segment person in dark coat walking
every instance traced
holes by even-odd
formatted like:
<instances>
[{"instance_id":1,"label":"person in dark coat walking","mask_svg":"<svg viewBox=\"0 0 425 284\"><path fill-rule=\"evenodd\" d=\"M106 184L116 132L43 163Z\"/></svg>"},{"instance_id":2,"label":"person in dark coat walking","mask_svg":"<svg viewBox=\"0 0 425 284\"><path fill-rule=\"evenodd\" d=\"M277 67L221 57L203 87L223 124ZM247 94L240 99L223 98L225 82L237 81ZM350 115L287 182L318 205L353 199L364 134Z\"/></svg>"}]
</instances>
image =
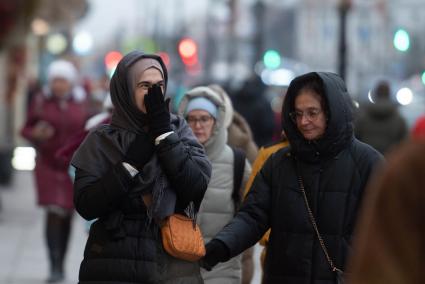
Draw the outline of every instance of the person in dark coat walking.
<instances>
[{"instance_id":1,"label":"person in dark coat walking","mask_svg":"<svg viewBox=\"0 0 425 284\"><path fill-rule=\"evenodd\" d=\"M343 80L337 74L321 72L312 72L295 78L290 85L282 109L282 124L290 145L274 153L256 176L253 184L240 210L233 220L220 231L206 246L207 253L200 263L209 270L219 262L225 261L256 243L270 227L271 229L264 269L264 283L318 283L325 284L336 283L336 276L327 260L311 223L300 184L300 179L305 187L307 199L330 256L337 268L344 269L359 206L362 199L364 189L375 166L383 158L376 150L353 137L352 117L347 98L348 94Z\"/></svg>"},{"instance_id":2,"label":"person in dark coat walking","mask_svg":"<svg viewBox=\"0 0 425 284\"><path fill-rule=\"evenodd\" d=\"M385 154L393 147L399 143L408 136L408 128L406 122L397 109L397 105L390 101L390 87L387 81L382 81L377 86L374 91L375 102L367 105L362 110L361 108L358 117L355 121L355 135L359 140L372 146L380 152L380 153Z\"/></svg>"},{"instance_id":3,"label":"person in dark coat walking","mask_svg":"<svg viewBox=\"0 0 425 284\"><path fill-rule=\"evenodd\" d=\"M270 143L272 139L274 128L274 114L270 104L265 94L267 87L262 81L259 76L254 75L247 80L243 86L232 99L233 99L233 103L234 109L246 119L253 133L255 143L260 147Z\"/></svg>"},{"instance_id":4,"label":"person in dark coat walking","mask_svg":"<svg viewBox=\"0 0 425 284\"><path fill-rule=\"evenodd\" d=\"M348 261L347 278L347 284L397 284L401 283L418 284L424 282L424 273L425 261L424 257L425 237L425 229L423 223L425 213L424 209L425 197L424 185L425 181L425 140L412 139L405 141L387 155L388 161L385 167L382 167L370 185L356 225L356 237L353 244L354 249Z\"/></svg>"},{"instance_id":5,"label":"person in dark coat walking","mask_svg":"<svg viewBox=\"0 0 425 284\"><path fill-rule=\"evenodd\" d=\"M134 51L124 56L111 79L110 90L114 110L110 125L101 126L90 133L75 154L71 162L76 169L74 189L74 201L76 209L81 216L88 220L98 218L91 227L79 273L79 283L201 283L200 268L198 262L187 262L168 255L162 245L159 224L168 216L176 212L187 215L194 219L207 187L211 173L211 166L202 147L183 118L177 117L169 112L169 100L164 97L167 85L167 70L160 56Z\"/></svg>"}]
</instances>

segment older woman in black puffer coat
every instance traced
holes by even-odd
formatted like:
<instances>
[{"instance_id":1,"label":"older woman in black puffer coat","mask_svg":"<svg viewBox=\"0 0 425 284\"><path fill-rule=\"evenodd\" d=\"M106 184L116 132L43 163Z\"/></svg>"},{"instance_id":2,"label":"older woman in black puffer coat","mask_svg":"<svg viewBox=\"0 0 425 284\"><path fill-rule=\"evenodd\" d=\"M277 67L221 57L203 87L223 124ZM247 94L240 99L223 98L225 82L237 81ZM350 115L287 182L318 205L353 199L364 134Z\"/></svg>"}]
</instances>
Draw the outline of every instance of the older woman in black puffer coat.
<instances>
[{"instance_id":1,"label":"older woman in black puffer coat","mask_svg":"<svg viewBox=\"0 0 425 284\"><path fill-rule=\"evenodd\" d=\"M256 243L270 227L271 231L264 268L264 283L309 284L333 284L337 282L336 275L331 266L344 270L352 239L354 227L366 185L375 167L383 157L372 147L357 140L353 134L352 118L348 94L344 83L338 75L324 72L312 72L296 78L290 83L283 106L282 115L283 128L291 146L278 151L271 156L257 175L243 205L233 220L216 235L207 245L207 254L202 261L205 268L210 269L219 262L223 262ZM332 264L328 261L312 223L305 200L308 202ZM306 190L303 195L301 183Z\"/></svg>"}]
</instances>

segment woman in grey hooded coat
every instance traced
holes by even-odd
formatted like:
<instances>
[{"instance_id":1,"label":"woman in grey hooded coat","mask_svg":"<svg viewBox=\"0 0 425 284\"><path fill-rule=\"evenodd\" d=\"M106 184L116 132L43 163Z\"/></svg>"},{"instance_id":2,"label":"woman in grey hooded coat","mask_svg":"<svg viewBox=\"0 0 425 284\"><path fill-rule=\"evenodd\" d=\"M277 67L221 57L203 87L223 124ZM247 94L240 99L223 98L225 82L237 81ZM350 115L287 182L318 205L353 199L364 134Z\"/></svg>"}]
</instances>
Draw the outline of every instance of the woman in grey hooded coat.
<instances>
[{"instance_id":1,"label":"woman in grey hooded coat","mask_svg":"<svg viewBox=\"0 0 425 284\"><path fill-rule=\"evenodd\" d=\"M212 172L211 179L206 192L199 211L197 220L202 232L205 241L209 241L219 230L233 218L238 206L233 197L234 187L234 169L235 157L232 149L227 143L227 128L226 121L230 121L233 115L231 106L226 104L223 96L210 87L200 86L187 91L180 104L179 113L184 115L194 133L205 148L206 153L212 164ZM202 276L206 284L240 284L242 277L242 255L239 255L217 266L216 270L212 271L201 270ZM251 170L249 162L245 159L244 171L242 177L241 187L238 192L243 193L244 186L249 177Z\"/></svg>"}]
</instances>

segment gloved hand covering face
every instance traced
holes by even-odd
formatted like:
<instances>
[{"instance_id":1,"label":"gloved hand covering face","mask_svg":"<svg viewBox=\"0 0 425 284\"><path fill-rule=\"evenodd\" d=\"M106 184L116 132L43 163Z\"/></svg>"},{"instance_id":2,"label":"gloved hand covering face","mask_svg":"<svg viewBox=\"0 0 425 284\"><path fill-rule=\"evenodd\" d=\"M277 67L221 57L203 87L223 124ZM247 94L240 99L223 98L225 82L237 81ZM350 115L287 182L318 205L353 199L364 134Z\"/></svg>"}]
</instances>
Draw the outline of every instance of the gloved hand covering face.
<instances>
[{"instance_id":1,"label":"gloved hand covering face","mask_svg":"<svg viewBox=\"0 0 425 284\"><path fill-rule=\"evenodd\" d=\"M148 121L149 133L155 138L167 132L171 131L170 118L169 106L170 98L165 99L161 88L158 84L154 84L148 90L148 92L144 99L144 101L147 113Z\"/></svg>"}]
</instances>

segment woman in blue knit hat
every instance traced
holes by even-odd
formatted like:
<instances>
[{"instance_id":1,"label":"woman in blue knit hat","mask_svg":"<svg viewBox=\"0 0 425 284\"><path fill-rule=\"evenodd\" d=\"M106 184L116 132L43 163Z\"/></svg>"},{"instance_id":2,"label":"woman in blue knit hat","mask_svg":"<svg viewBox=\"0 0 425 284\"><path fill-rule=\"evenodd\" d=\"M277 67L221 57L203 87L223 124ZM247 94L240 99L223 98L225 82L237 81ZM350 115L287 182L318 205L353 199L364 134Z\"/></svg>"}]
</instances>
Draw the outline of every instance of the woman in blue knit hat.
<instances>
[{"instance_id":1,"label":"woman in blue knit hat","mask_svg":"<svg viewBox=\"0 0 425 284\"><path fill-rule=\"evenodd\" d=\"M183 98L179 108L179 113L185 116L186 120L200 143L204 146L207 155L212 165L212 176L198 213L197 220L202 232L205 241L207 242L226 224L232 219L239 206L240 193L249 177L252 168L244 155L235 154L237 150L232 149L227 143L228 130L225 122L233 117L233 110L225 103L225 99L220 93L209 87L201 86L188 91ZM242 256L238 255L224 263L219 264L215 271L200 270L205 284L240 284L242 277ZM242 167L234 166L242 163ZM240 179L234 177L240 175Z\"/></svg>"}]
</instances>

